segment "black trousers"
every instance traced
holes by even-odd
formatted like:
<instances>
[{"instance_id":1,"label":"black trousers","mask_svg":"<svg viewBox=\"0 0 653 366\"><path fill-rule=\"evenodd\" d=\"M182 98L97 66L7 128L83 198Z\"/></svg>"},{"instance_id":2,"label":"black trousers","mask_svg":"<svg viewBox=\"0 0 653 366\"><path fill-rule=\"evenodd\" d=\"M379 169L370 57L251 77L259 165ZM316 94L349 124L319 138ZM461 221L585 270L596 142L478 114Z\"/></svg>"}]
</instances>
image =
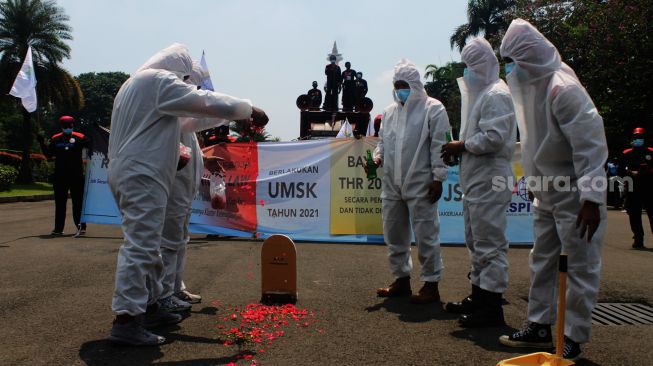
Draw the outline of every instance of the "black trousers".
<instances>
[{"instance_id":1,"label":"black trousers","mask_svg":"<svg viewBox=\"0 0 653 366\"><path fill-rule=\"evenodd\" d=\"M632 192L627 192L625 205L629 218L631 229L634 235L635 241L643 242L644 233L642 221L642 209L646 210L651 228L653 232L653 193L649 192L642 192L637 190ZM645 187L645 189L650 189L653 187Z\"/></svg>"},{"instance_id":2,"label":"black trousers","mask_svg":"<svg viewBox=\"0 0 653 366\"><path fill-rule=\"evenodd\" d=\"M81 215L83 199L84 185L84 175L72 177L54 177L53 184L55 199L55 223L54 232L62 232L64 228L66 215L68 194L69 192L72 200L73 218L76 228L81 224L84 230L86 226L85 223L81 223Z\"/></svg>"}]
</instances>

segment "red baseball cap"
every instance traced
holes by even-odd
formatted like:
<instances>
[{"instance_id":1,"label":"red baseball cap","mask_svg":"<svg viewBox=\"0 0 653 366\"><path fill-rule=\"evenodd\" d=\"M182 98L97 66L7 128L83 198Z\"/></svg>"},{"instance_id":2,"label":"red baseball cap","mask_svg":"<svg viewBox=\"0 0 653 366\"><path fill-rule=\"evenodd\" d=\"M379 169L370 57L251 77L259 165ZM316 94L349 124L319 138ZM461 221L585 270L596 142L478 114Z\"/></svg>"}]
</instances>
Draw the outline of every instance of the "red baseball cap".
<instances>
[{"instance_id":1,"label":"red baseball cap","mask_svg":"<svg viewBox=\"0 0 653 366\"><path fill-rule=\"evenodd\" d=\"M59 119L59 123L62 124L71 124L75 122L74 118L66 115L67 116L61 116Z\"/></svg>"},{"instance_id":2,"label":"red baseball cap","mask_svg":"<svg viewBox=\"0 0 653 366\"><path fill-rule=\"evenodd\" d=\"M376 120L380 120L382 119L382 115L380 114L379 114L374 118L375 122Z\"/></svg>"},{"instance_id":3,"label":"red baseball cap","mask_svg":"<svg viewBox=\"0 0 653 366\"><path fill-rule=\"evenodd\" d=\"M645 129L640 127L638 127L633 130L633 135L644 135L645 133Z\"/></svg>"}]
</instances>

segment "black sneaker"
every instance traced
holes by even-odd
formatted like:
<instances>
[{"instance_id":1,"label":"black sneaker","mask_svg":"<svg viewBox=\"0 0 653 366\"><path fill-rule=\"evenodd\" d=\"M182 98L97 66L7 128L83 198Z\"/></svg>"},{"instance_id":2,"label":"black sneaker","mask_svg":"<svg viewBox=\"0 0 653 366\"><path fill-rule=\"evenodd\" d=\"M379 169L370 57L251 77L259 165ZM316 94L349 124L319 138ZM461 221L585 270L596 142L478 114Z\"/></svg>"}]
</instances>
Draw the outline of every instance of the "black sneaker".
<instances>
[{"instance_id":1,"label":"black sneaker","mask_svg":"<svg viewBox=\"0 0 653 366\"><path fill-rule=\"evenodd\" d=\"M155 346L163 344L165 342L165 338L152 333L147 330L140 324L136 320L121 324L114 322L110 334L107 339L114 344L132 346Z\"/></svg>"},{"instance_id":2,"label":"black sneaker","mask_svg":"<svg viewBox=\"0 0 653 366\"><path fill-rule=\"evenodd\" d=\"M507 346L514 347L543 348L552 348L553 346L552 342L551 327L550 325L540 324L533 322L527 322L521 330L516 332L511 335L502 335L499 339L500 343Z\"/></svg>"},{"instance_id":3,"label":"black sneaker","mask_svg":"<svg viewBox=\"0 0 653 366\"><path fill-rule=\"evenodd\" d=\"M565 335L564 339L563 358L569 360L576 361L579 359L582 352L579 343L577 343L566 336Z\"/></svg>"},{"instance_id":4,"label":"black sneaker","mask_svg":"<svg viewBox=\"0 0 653 366\"><path fill-rule=\"evenodd\" d=\"M142 325L144 328L149 329L171 325L177 324L183 320L183 318L181 315L169 312L164 309L157 304L148 306L148 309L141 319Z\"/></svg>"},{"instance_id":5,"label":"black sneaker","mask_svg":"<svg viewBox=\"0 0 653 366\"><path fill-rule=\"evenodd\" d=\"M53 230L50 234L52 236L63 236L63 232L61 231L57 231Z\"/></svg>"}]
</instances>

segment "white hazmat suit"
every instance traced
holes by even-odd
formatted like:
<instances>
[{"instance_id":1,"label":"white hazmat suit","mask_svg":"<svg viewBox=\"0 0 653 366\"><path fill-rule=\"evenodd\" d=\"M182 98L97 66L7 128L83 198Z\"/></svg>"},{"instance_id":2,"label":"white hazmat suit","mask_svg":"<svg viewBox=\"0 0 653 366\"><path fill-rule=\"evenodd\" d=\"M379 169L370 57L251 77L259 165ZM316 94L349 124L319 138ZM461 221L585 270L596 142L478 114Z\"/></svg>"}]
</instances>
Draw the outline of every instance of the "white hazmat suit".
<instances>
[{"instance_id":1,"label":"white hazmat suit","mask_svg":"<svg viewBox=\"0 0 653 366\"><path fill-rule=\"evenodd\" d=\"M179 153L179 145L181 129L178 117L241 119L248 118L252 113L252 106L244 100L213 92L200 90L183 82L183 78L191 75L192 60L185 46L178 44L173 45L160 51L151 58L122 85L114 101L111 125L112 129L109 144L109 184L122 216L122 227L125 240L119 251L117 263L115 292L113 297L112 308L115 313L135 316L146 312L146 304L155 302L161 295L162 260L160 254L161 237L168 198L175 176Z\"/></svg>"},{"instance_id":2,"label":"white hazmat suit","mask_svg":"<svg viewBox=\"0 0 653 366\"><path fill-rule=\"evenodd\" d=\"M469 72L467 76L458 79L461 96L461 127L460 140L464 142L465 150L462 154L459 177L463 195L465 230L465 241L470 254L471 268L470 278L473 285L494 293L502 293L506 291L508 282L508 242L505 236L506 224L506 210L512 196L512 187L506 187L500 191L493 190L492 181L493 177L512 177L511 159L514 152L516 140L516 125L513 105L508 86L499 77L499 64L490 44L483 38L475 38L466 45L461 54L461 59L466 65Z\"/></svg>"},{"instance_id":3,"label":"white hazmat suit","mask_svg":"<svg viewBox=\"0 0 653 366\"><path fill-rule=\"evenodd\" d=\"M608 156L603 121L591 99L571 68L564 64L556 48L531 23L519 19L512 21L499 49L503 58L512 58L515 64L513 71L507 75L507 81L512 93L520 135L522 160L526 177L533 179L529 187L534 194L534 246L530 254L531 286L529 297L528 320L540 324L554 324L556 316L557 263L560 252L568 253L568 280L566 310L565 335L577 343L588 342L591 330L591 314L597 300L601 262L601 249L606 221L605 195L606 191L604 164ZM580 230L576 228L576 219L585 201L599 204L601 223L589 244L585 238L580 238ZM549 179L558 177L567 178L570 184L553 184Z\"/></svg>"},{"instance_id":4,"label":"white hazmat suit","mask_svg":"<svg viewBox=\"0 0 653 366\"><path fill-rule=\"evenodd\" d=\"M403 59L395 66L393 83L401 79L410 85L410 95L403 106L393 92L395 102L385 109L383 115L383 125L379 134L379 141L374 153L375 158L383 160L384 174L381 194L384 238L388 247L390 267L395 278L409 277L412 270L412 261L410 253L411 237L411 222L418 250L418 256L422 266L420 280L426 282L440 282L443 266L440 253L438 205L430 202L428 197L429 185L434 181L445 181L447 176L447 168L440 156L440 150L445 141L445 135L450 129L447 113L441 102L427 96L417 68L407 60Z\"/></svg>"},{"instance_id":5,"label":"white hazmat suit","mask_svg":"<svg viewBox=\"0 0 653 366\"><path fill-rule=\"evenodd\" d=\"M163 288L161 298L166 298L183 290L183 274L185 266L186 248L190 238L188 227L191 213L192 202L198 191L201 179L204 172L203 155L195 132L211 128L229 124L228 120L217 118L180 118L181 136L181 143L191 148L191 158L185 167L176 172L171 192L170 192L166 208L164 225L162 233L161 252L164 268L162 283ZM208 74L197 61L193 60L191 76L188 80L189 84L196 86L201 84Z\"/></svg>"}]
</instances>

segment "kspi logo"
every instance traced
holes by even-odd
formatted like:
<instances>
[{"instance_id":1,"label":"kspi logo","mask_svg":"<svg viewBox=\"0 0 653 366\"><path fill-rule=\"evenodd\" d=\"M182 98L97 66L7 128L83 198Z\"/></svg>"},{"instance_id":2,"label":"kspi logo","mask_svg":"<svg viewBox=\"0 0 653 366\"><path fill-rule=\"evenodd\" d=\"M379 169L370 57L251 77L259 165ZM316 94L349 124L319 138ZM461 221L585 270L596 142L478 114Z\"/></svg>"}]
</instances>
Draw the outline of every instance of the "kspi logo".
<instances>
[{"instance_id":1,"label":"kspi logo","mask_svg":"<svg viewBox=\"0 0 653 366\"><path fill-rule=\"evenodd\" d=\"M527 213L531 212L531 203L529 202L511 202L509 205L507 212L512 213Z\"/></svg>"}]
</instances>

